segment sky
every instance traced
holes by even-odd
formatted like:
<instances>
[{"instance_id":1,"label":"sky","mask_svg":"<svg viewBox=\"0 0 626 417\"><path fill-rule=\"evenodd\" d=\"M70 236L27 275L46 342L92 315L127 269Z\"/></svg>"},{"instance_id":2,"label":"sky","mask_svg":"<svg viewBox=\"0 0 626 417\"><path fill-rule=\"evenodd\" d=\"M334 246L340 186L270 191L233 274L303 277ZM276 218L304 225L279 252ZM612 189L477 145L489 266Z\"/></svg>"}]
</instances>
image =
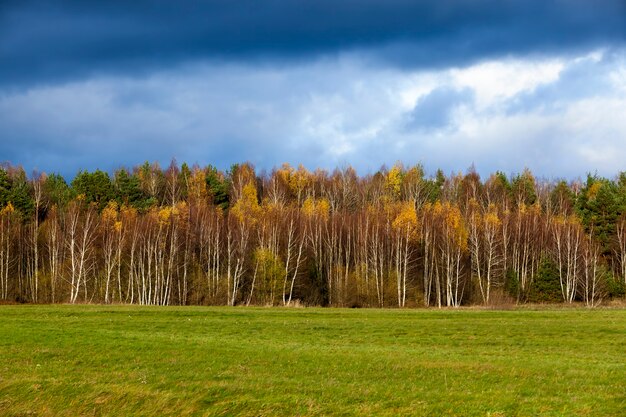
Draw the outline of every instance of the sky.
<instances>
[{"instance_id":1,"label":"sky","mask_svg":"<svg viewBox=\"0 0 626 417\"><path fill-rule=\"evenodd\" d=\"M422 164L430 174L440 167L445 173L464 172L473 164L484 179L495 170L513 174L527 168L543 178L574 178L591 173L611 177L626 169L626 0L334 0L94 1L55 1L3 0L0 4L0 160L21 165L28 171L58 172L70 178L80 170L113 170L155 160L165 167L172 160L227 169L233 163L249 161L261 172L286 163L311 169L353 166L362 176L400 161L405 165Z\"/></svg>"}]
</instances>

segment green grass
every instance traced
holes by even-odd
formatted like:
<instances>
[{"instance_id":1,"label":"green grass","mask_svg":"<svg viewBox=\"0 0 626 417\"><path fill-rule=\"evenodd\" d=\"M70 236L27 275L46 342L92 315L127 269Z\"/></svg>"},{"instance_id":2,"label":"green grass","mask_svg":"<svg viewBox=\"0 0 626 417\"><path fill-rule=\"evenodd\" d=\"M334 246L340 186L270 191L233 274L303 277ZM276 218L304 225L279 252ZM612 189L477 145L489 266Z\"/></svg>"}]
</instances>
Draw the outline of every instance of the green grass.
<instances>
[{"instance_id":1,"label":"green grass","mask_svg":"<svg viewBox=\"0 0 626 417\"><path fill-rule=\"evenodd\" d=\"M626 310L527 310L509 311L463 310L458 311L223 308L146 308L123 306L0 306L0 415L347 415L612 416L626 415Z\"/></svg>"}]
</instances>

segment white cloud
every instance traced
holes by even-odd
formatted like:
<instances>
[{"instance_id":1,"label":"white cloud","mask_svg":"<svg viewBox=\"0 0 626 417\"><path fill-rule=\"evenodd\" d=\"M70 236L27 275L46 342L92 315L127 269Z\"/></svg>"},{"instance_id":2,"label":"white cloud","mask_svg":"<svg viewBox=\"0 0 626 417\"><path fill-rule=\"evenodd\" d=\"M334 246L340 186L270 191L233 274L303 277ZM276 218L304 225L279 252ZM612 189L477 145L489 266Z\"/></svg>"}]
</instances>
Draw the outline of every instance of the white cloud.
<instances>
[{"instance_id":1,"label":"white cloud","mask_svg":"<svg viewBox=\"0 0 626 417\"><path fill-rule=\"evenodd\" d=\"M531 91L541 84L546 84L557 80L566 63L560 59L550 59L539 62L516 60L492 61L479 64L463 69L455 69L450 71L453 84L460 88L470 88L475 91L477 99L477 105L481 108L491 105L495 101L503 101L525 91Z\"/></svg>"},{"instance_id":2,"label":"white cloud","mask_svg":"<svg viewBox=\"0 0 626 417\"><path fill-rule=\"evenodd\" d=\"M602 51L579 56L491 61L463 68L410 72L365 66L356 58L342 57L278 69L227 65L196 65L153 74L144 78L101 78L0 96L0 130L7 139L0 143L0 156L49 171L64 170L69 176L80 168L114 169L120 165L135 165L147 159L166 163L172 156L181 161L216 164L224 169L234 162L249 160L262 169L285 162L329 169L348 162L364 172L401 160L409 164L422 161L431 170L440 167L448 172L466 169L474 161L482 174L498 170L517 173L527 166L542 176L576 176L592 170L610 176L622 168L621 161L626 160L626 123L622 115L626 105L626 54L622 50L610 55ZM426 132L407 130L407 117L421 97L439 89L468 89L474 97L451 109L449 126ZM550 96L531 96L534 91L554 86L562 111L546 112L545 105ZM581 84L612 87L583 90L578 94L558 94ZM508 112L510 103L524 101L519 112ZM571 68L577 68L576 79L562 77Z\"/></svg>"}]
</instances>

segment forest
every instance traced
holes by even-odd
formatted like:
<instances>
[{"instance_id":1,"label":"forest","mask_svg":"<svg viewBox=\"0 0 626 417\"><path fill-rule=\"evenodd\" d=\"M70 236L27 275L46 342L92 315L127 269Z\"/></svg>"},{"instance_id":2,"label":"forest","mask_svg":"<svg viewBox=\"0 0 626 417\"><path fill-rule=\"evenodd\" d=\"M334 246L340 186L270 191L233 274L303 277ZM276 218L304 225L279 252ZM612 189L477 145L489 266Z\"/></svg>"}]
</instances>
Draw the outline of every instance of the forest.
<instances>
[{"instance_id":1,"label":"forest","mask_svg":"<svg viewBox=\"0 0 626 417\"><path fill-rule=\"evenodd\" d=\"M530 303L574 303L592 306L624 298L626 291L626 172L610 179L588 174L585 180L541 180L528 171L508 176L498 171L483 180L472 166L466 173L426 175L421 165L406 167L400 163L360 177L352 167L314 171L288 165L258 174L250 163L235 164L225 172L212 167L180 165L174 160L167 168L148 163L129 169L121 168L113 173L80 171L69 183L61 174L27 173L23 168L5 163L0 170L0 302L9 303L104 303L154 305L306 305L345 307L444 307Z\"/></svg>"}]
</instances>

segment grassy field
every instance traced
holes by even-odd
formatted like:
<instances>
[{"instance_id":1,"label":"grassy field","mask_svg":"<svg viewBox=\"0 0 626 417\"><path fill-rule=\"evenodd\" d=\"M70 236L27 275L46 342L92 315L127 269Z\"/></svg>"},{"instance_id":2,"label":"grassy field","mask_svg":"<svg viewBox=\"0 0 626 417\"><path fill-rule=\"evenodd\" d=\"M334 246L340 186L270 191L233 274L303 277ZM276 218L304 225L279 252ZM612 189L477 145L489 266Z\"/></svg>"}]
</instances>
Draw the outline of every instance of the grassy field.
<instances>
[{"instance_id":1,"label":"grassy field","mask_svg":"<svg viewBox=\"0 0 626 417\"><path fill-rule=\"evenodd\" d=\"M481 311L290 309L214 308L146 308L123 306L0 306L0 415L343 415L616 416L626 416L626 310Z\"/></svg>"}]
</instances>

